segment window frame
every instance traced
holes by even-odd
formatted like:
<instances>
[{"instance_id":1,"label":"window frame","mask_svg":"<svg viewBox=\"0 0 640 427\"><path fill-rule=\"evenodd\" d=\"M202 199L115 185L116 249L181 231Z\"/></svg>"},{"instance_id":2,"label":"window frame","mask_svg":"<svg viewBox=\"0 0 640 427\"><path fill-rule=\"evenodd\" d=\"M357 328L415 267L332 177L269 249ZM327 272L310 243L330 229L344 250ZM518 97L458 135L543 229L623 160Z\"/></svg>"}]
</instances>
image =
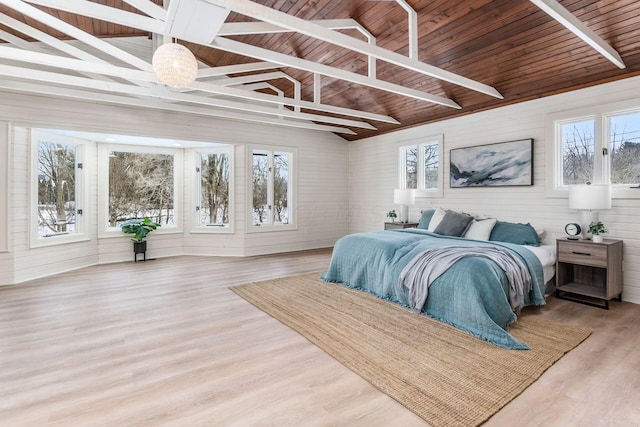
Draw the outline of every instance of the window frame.
<instances>
[{"instance_id":1,"label":"window frame","mask_svg":"<svg viewBox=\"0 0 640 427\"><path fill-rule=\"evenodd\" d=\"M397 168L398 188L402 189L406 189L406 148L413 146L418 146L417 179L416 197L443 197L444 191L444 134L438 134L429 136L400 141L398 148ZM436 188L425 188L424 183L425 179L424 156L424 151L423 147L426 145L432 145L434 142L438 144L438 183Z\"/></svg>"},{"instance_id":2,"label":"window frame","mask_svg":"<svg viewBox=\"0 0 640 427\"><path fill-rule=\"evenodd\" d=\"M30 204L29 215L29 232L30 248L45 247L90 240L87 229L87 223L90 216L89 177L87 173L86 156L88 141L70 136L49 132L42 128L28 128L28 133L30 158L29 167L30 172L29 195ZM37 224L38 216L38 169L39 161L38 157L39 139L46 135L47 139L55 143L76 146L75 171L75 206L76 212L75 223L75 231L67 234L44 237L39 237ZM77 164L83 164L82 168L78 169ZM78 210L82 210L82 214L77 214Z\"/></svg>"},{"instance_id":3,"label":"window frame","mask_svg":"<svg viewBox=\"0 0 640 427\"><path fill-rule=\"evenodd\" d=\"M630 100L613 103L588 107L549 114L546 118L545 135L547 143L545 159L546 164L545 195L549 198L568 198L568 186L562 184L562 141L560 129L561 124L590 119L594 120L594 135L595 139L594 156L594 184L610 183L610 156L603 154L603 148L609 149L609 117L640 112L640 103L636 100ZM611 184L612 199L640 199L640 191L634 188L630 188L630 184Z\"/></svg>"},{"instance_id":4,"label":"window frame","mask_svg":"<svg viewBox=\"0 0 640 427\"><path fill-rule=\"evenodd\" d=\"M183 162L184 154L183 156L184 149L180 148L159 147L123 144L108 144L100 143L98 146L98 185L97 189L98 199L98 216L97 220L98 234L99 238L121 237L123 234L119 227L109 227L107 221L109 205L109 152L113 151L139 153L160 154L173 155L174 163L174 224L170 225L163 224L153 234L160 234L183 233L183 224L182 215L184 211L183 186L184 167Z\"/></svg>"},{"instance_id":5,"label":"window frame","mask_svg":"<svg viewBox=\"0 0 640 427\"><path fill-rule=\"evenodd\" d=\"M227 234L233 234L235 231L234 222L235 224L235 199L234 195L235 157L235 149L234 145L223 145L210 148L200 148L192 149L193 167L190 169L194 172L193 195L189 208L193 211L191 233L218 234L218 233ZM200 212L195 208L201 205L201 172L197 171L201 166L201 156L209 154L227 154L229 157L229 225L224 227L203 225L200 224Z\"/></svg>"},{"instance_id":6,"label":"window frame","mask_svg":"<svg viewBox=\"0 0 640 427\"><path fill-rule=\"evenodd\" d=\"M277 146L249 145L247 149L246 164L247 172L246 176L247 188L246 204L247 208L246 225L246 233L255 233L281 231L292 231L298 229L297 221L298 201L297 168L297 149L293 147ZM280 153L286 153L290 155L288 192L290 198L289 220L287 224L279 223L273 223L265 225L255 226L253 223L253 158L254 152L269 154L269 159L270 165L272 165L274 156ZM273 180L271 176L268 192L273 194Z\"/></svg>"}]
</instances>

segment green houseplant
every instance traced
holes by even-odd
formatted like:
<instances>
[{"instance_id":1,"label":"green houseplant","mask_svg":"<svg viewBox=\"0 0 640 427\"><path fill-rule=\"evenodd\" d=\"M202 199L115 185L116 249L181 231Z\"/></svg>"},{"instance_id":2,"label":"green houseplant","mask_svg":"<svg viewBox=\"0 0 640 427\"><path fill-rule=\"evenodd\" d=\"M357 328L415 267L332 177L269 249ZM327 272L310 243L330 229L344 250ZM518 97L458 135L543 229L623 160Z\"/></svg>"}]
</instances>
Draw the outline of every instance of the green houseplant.
<instances>
[{"instance_id":1,"label":"green houseplant","mask_svg":"<svg viewBox=\"0 0 640 427\"><path fill-rule=\"evenodd\" d=\"M591 222L589 225L588 232L593 235L592 236L592 241L595 243L600 243L603 241L603 237L600 235L608 232L605 227L603 223L600 221L596 221L598 222Z\"/></svg>"},{"instance_id":2,"label":"green houseplant","mask_svg":"<svg viewBox=\"0 0 640 427\"><path fill-rule=\"evenodd\" d=\"M157 229L161 224L155 222L148 218L144 218L142 219L131 219L126 221L120 225L122 231L126 234L132 234L133 236L131 240L133 241L134 259L137 263L137 254L141 253L143 254L143 258L146 262L146 236L151 232Z\"/></svg>"},{"instance_id":3,"label":"green houseplant","mask_svg":"<svg viewBox=\"0 0 640 427\"><path fill-rule=\"evenodd\" d=\"M387 217L391 218L391 221L394 222L397 217L397 214L395 210L392 210L387 213Z\"/></svg>"}]
</instances>

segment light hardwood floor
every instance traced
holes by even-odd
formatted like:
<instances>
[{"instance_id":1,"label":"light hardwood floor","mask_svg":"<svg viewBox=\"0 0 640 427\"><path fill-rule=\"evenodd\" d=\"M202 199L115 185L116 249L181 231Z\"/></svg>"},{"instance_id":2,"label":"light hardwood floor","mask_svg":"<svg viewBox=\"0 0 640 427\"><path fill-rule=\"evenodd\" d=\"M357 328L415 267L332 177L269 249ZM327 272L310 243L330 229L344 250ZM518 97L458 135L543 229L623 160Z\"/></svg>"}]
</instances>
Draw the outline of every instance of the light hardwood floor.
<instances>
[{"instance_id":1,"label":"light hardwood floor","mask_svg":"<svg viewBox=\"0 0 640 427\"><path fill-rule=\"evenodd\" d=\"M0 426L423 426L427 424L294 332L227 290L229 285L327 269L330 250L313 251L245 258L182 257L97 266L0 289ZM546 318L593 328L592 337L551 367L541 378L484 425L491 426L640 426L640 305L612 302L610 312L550 297L547 307L534 310Z\"/></svg>"}]
</instances>

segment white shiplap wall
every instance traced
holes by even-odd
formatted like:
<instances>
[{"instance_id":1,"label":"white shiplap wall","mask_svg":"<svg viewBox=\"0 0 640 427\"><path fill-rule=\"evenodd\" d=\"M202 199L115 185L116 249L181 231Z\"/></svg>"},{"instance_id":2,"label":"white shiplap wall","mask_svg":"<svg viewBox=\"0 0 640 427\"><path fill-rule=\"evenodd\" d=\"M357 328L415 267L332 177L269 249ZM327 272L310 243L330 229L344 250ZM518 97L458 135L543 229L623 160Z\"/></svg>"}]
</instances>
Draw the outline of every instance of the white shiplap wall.
<instances>
[{"instance_id":1,"label":"white shiplap wall","mask_svg":"<svg viewBox=\"0 0 640 427\"><path fill-rule=\"evenodd\" d=\"M388 211L397 207L393 205L393 189L398 185L397 168L398 148L403 141L439 134L444 134L444 197L431 199L419 198L410 210L410 219L418 221L421 209L439 206L451 209L478 212L513 222L530 222L545 228L544 243L554 244L557 237L562 237L565 223L579 220L578 214L569 212L566 199L546 197L545 181L549 166L545 161L546 152L551 149L553 142L545 139L548 116L558 112L628 100L635 101L640 109L640 77L624 80L568 93L540 99L366 139L350 144L349 154L350 186L349 198L350 208L350 232L361 232L381 229ZM534 185L530 187L478 188L449 189L449 150L455 148L516 140L525 138L534 138ZM611 210L600 212L600 217L610 231L609 237L624 239L624 300L640 303L640 199L615 199Z\"/></svg>"},{"instance_id":2,"label":"white shiplap wall","mask_svg":"<svg viewBox=\"0 0 640 427\"><path fill-rule=\"evenodd\" d=\"M9 180L10 132L10 123L0 121L0 283L10 283L13 279L13 259L12 254L9 250L9 189L8 184Z\"/></svg>"},{"instance_id":3,"label":"white shiplap wall","mask_svg":"<svg viewBox=\"0 0 640 427\"><path fill-rule=\"evenodd\" d=\"M235 211L234 234L190 234L190 212L185 212L184 232L175 233L155 233L149 237L148 257L163 257L183 254L243 256L332 246L335 240L347 233L348 167L348 145L343 139L328 133L242 123L205 117L134 108L127 108L5 92L0 98L0 121L10 121L15 127L11 149L9 195L11 217L9 254L0 254L0 284L15 283L93 264L132 260L131 241L124 235L111 238L99 238L97 231L97 196L98 174L93 172L90 177L92 195L89 204L89 241L42 248L29 248L29 148L27 127L45 127L85 131L215 142L235 145ZM246 233L245 157L247 144L261 144L265 146L293 147L297 150L298 192L298 229L293 231L266 233ZM193 183L185 167L184 196L189 201ZM86 165L96 171L97 150L92 150ZM190 156L185 152L185 164Z\"/></svg>"}]
</instances>

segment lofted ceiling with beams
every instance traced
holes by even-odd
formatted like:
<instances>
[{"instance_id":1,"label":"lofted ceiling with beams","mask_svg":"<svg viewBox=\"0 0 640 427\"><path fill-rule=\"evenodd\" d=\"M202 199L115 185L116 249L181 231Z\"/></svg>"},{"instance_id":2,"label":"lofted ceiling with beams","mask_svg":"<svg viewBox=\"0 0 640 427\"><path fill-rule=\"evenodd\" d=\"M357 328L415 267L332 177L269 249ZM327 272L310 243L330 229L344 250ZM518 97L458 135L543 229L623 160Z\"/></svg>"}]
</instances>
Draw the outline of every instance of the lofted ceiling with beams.
<instances>
[{"instance_id":1,"label":"lofted ceiling with beams","mask_svg":"<svg viewBox=\"0 0 640 427\"><path fill-rule=\"evenodd\" d=\"M0 90L34 93L108 103L186 112L195 114L333 132L350 141L640 74L640 3L636 0L599 1L591 0L335 0L296 1L292 0L172 0L176 3L159 0L0 0ZM201 64L196 82L183 89L168 88L157 80L150 64L153 48L163 41L163 35L189 47ZM189 32L176 34L168 25L175 13L204 4L222 9L224 22L213 41L203 42ZM189 21L188 25L206 27L210 17L206 13ZM123 39L138 40L142 48L128 49ZM581 38L567 28L572 25L585 35Z\"/></svg>"}]
</instances>

